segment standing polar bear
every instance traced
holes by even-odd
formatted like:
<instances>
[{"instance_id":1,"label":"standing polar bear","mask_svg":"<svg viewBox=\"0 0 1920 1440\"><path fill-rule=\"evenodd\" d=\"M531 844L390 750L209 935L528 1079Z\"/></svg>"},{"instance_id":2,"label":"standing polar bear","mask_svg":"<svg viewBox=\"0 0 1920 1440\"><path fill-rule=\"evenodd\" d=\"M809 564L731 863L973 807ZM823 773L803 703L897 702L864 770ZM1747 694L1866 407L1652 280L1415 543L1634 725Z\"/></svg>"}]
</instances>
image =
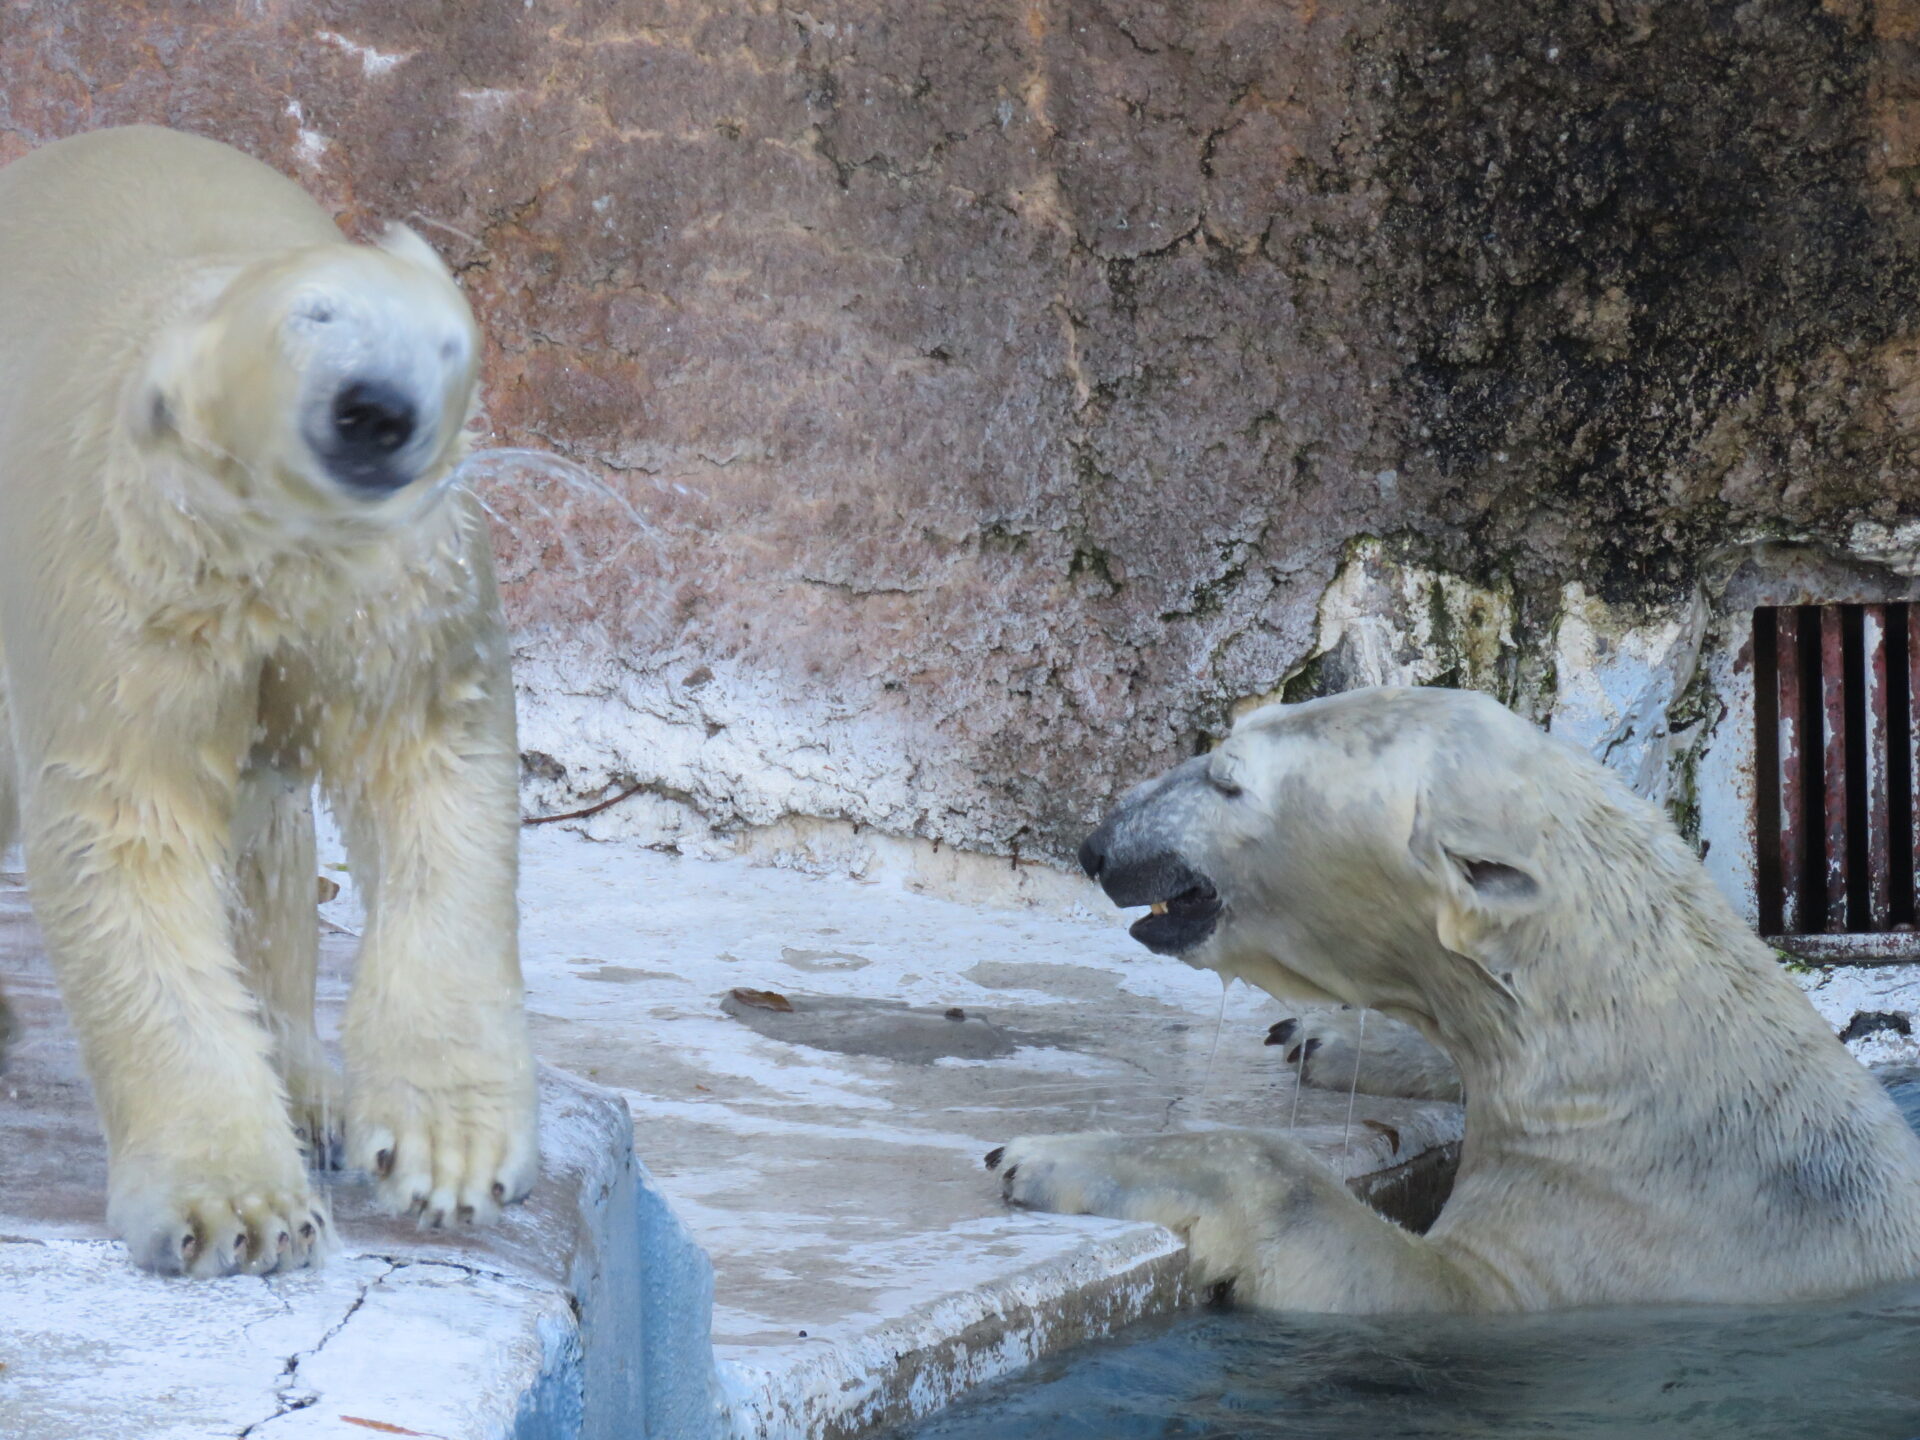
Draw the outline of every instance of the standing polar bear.
<instances>
[{"instance_id":1,"label":"standing polar bear","mask_svg":"<svg viewBox=\"0 0 1920 1440\"><path fill-rule=\"evenodd\" d=\"M382 1203L433 1222L488 1219L529 1191L537 1169L535 1087L516 945L517 761L508 656L482 514L464 493L446 493L474 396L478 335L464 299L426 244L397 228L376 249L351 245L297 185L225 145L146 127L96 132L46 146L0 173L0 842L23 834L31 896L93 1084L110 1152L108 1220L143 1267L198 1275L273 1271L314 1262L329 1245L327 1208L309 1184L302 1152L324 1165L344 1117L347 1159L375 1173ZM317 776L342 822L369 914L343 1041L349 1071L343 1113L314 1029L315 875L311 789Z\"/></svg>"},{"instance_id":2,"label":"standing polar bear","mask_svg":"<svg viewBox=\"0 0 1920 1440\"><path fill-rule=\"evenodd\" d=\"M1729 907L1665 817L1597 763L1478 695L1441 690L1369 689L1251 714L1222 746L1131 792L1084 845L1081 861L1117 904L1155 906L1131 931L1150 948L1258 985L1283 999L1370 1007L1411 1025L1453 1057L1465 1086L1466 1132L1454 1192L1428 1235L1411 1235L1367 1209L1334 1174L1283 1135L1231 1130L1138 1137L1090 1134L1020 1138L988 1157L1016 1205L1161 1222L1186 1234L1197 1271L1258 1305L1327 1312L1512 1311L1604 1303L1768 1301L1835 1293L1920 1274L1920 1140Z\"/></svg>"}]
</instances>

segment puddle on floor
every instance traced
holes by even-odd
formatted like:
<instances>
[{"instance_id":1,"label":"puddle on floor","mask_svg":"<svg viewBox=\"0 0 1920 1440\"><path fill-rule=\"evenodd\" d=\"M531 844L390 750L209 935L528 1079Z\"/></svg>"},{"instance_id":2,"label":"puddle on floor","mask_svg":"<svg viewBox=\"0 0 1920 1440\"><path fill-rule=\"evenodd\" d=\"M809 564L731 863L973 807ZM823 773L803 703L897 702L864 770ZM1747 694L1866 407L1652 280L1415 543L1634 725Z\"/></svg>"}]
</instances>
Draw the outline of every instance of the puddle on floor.
<instances>
[{"instance_id":1,"label":"puddle on floor","mask_svg":"<svg viewBox=\"0 0 1920 1440\"><path fill-rule=\"evenodd\" d=\"M1071 1036L1000 1026L981 1013L956 1007L936 1009L865 997L836 997L737 989L720 998L721 1010L765 1037L845 1055L876 1057L925 1065L941 1059L984 1060L1003 1058L1022 1048L1071 1047Z\"/></svg>"},{"instance_id":2,"label":"puddle on floor","mask_svg":"<svg viewBox=\"0 0 1920 1440\"><path fill-rule=\"evenodd\" d=\"M1208 1310L1142 1323L1109 1340L1046 1360L911 1429L896 1432L892 1440L1440 1440L1910 1440L1920 1437L1920 1282L1816 1305L1595 1310L1523 1317L1351 1318ZM1920 1078L1890 1086L1910 1122L1920 1129Z\"/></svg>"}]
</instances>

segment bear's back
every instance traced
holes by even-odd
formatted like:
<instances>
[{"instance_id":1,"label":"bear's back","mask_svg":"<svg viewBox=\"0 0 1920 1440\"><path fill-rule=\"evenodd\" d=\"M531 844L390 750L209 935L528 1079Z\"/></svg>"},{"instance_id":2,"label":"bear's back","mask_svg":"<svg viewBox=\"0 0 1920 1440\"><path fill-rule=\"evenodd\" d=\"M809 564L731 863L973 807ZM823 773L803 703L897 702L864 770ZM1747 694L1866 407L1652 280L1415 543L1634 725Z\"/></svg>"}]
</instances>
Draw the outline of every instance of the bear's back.
<instances>
[{"instance_id":1,"label":"bear's back","mask_svg":"<svg viewBox=\"0 0 1920 1440\"><path fill-rule=\"evenodd\" d=\"M337 226L301 187L261 162L218 142L157 127L139 126L89 132L47 145L0 169L0 460L14 462L20 455L17 424L35 431L46 415L91 412L117 392L126 366L145 354L155 331L205 294L201 277L218 278L263 255L294 247L342 242Z\"/></svg>"},{"instance_id":2,"label":"bear's back","mask_svg":"<svg viewBox=\"0 0 1920 1440\"><path fill-rule=\"evenodd\" d=\"M140 260L244 258L289 246L340 241L340 231L301 187L268 166L224 144L160 127L132 126L84 133L41 147L0 170L0 254L30 263L43 256L70 275L76 267L114 273L113 267Z\"/></svg>"}]
</instances>

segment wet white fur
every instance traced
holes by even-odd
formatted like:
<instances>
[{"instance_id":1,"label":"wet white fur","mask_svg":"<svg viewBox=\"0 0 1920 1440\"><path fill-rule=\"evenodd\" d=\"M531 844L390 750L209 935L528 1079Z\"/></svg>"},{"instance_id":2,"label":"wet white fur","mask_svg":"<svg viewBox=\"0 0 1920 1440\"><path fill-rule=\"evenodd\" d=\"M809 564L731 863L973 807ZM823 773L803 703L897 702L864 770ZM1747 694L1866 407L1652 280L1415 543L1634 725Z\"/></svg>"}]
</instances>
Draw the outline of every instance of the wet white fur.
<instances>
[{"instance_id":1,"label":"wet white fur","mask_svg":"<svg viewBox=\"0 0 1920 1440\"><path fill-rule=\"evenodd\" d=\"M508 657L482 516L465 496L442 487L464 444L479 345L468 306L428 246L401 230L375 248L351 246L299 187L233 149L160 129L98 131L44 148L0 173L0 843L20 827L33 903L84 1053L110 1148L108 1219L142 1266L201 1274L298 1266L327 1248L326 1207L306 1175L302 1146L323 1157L344 1114L349 1160L372 1169L386 1156L383 1201L437 1219L486 1219L530 1189L537 1167L533 1069L522 1005L516 934L517 763ZM310 795L317 776L343 823L370 915L343 1037L349 1076L344 1107L313 1030L316 876ZM420 477L385 499L355 498L330 481L305 438L343 377L370 370L401 381L424 417L407 452Z\"/></svg>"},{"instance_id":2,"label":"wet white fur","mask_svg":"<svg viewBox=\"0 0 1920 1440\"><path fill-rule=\"evenodd\" d=\"M1501 1311L1606 1303L1771 1301L1836 1293L1920 1274L1920 1146L1880 1086L1850 1055L1730 908L1665 817L1598 764L1481 697L1455 691L1376 689L1255 712L1214 755L1191 761L1123 806L1131 843L1165 842L1215 882L1227 906L1219 929L1189 958L1289 999L1371 1006L1413 1026L1452 1056L1465 1082L1466 1136L1454 1195L1428 1236L1414 1236L1367 1210L1328 1170L1283 1137L1244 1132L1027 1137L1005 1148L1008 1198L1022 1205L1160 1221L1186 1233L1197 1269L1256 1305L1319 1311Z\"/></svg>"}]
</instances>

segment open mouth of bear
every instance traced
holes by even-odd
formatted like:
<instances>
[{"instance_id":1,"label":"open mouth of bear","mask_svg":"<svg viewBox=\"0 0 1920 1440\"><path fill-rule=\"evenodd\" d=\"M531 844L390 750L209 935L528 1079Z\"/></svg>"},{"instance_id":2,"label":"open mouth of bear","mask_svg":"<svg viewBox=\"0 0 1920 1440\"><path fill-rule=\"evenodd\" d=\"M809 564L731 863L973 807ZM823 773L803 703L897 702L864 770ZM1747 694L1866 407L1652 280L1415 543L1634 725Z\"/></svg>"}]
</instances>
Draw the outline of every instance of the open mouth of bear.
<instances>
[{"instance_id":1,"label":"open mouth of bear","mask_svg":"<svg viewBox=\"0 0 1920 1440\"><path fill-rule=\"evenodd\" d=\"M1194 883L1161 901L1153 902L1150 911L1129 928L1129 935L1155 953L1177 955L1197 947L1215 931L1223 907L1215 887L1205 877L1194 877Z\"/></svg>"}]
</instances>

